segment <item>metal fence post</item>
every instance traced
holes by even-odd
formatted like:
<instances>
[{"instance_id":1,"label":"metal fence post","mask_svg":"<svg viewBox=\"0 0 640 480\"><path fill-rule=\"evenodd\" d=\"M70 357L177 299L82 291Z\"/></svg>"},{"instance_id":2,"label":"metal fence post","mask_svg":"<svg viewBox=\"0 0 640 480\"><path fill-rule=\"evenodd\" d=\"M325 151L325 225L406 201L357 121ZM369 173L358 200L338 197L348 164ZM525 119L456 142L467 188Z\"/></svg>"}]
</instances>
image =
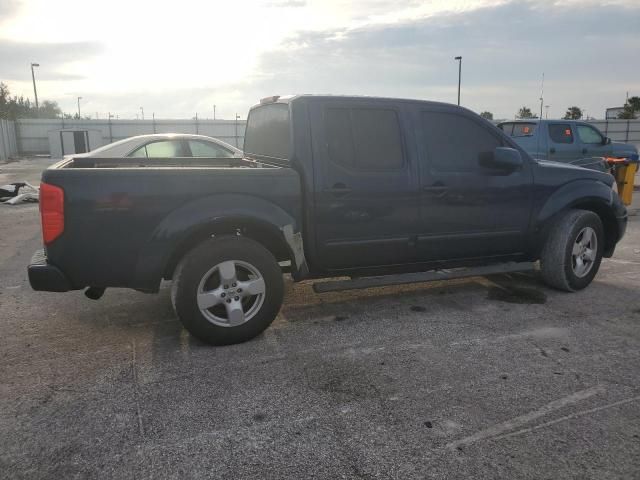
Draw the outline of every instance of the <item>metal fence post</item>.
<instances>
[{"instance_id":1,"label":"metal fence post","mask_svg":"<svg viewBox=\"0 0 640 480\"><path fill-rule=\"evenodd\" d=\"M627 125L625 139L625 143L628 142L629 138L630 122L629 118L628 120L627 118Z\"/></svg>"},{"instance_id":2,"label":"metal fence post","mask_svg":"<svg viewBox=\"0 0 640 480\"><path fill-rule=\"evenodd\" d=\"M6 153L5 138L5 126L6 120L2 119L0 119L0 161L4 161L8 159L8 154Z\"/></svg>"}]
</instances>

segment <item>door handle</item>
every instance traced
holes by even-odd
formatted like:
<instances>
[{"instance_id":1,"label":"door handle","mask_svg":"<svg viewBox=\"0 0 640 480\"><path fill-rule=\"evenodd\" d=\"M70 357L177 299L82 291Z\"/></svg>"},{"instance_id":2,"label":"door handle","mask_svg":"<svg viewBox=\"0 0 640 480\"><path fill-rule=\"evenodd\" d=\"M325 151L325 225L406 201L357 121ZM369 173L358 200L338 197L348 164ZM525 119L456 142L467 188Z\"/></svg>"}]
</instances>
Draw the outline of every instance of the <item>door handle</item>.
<instances>
[{"instance_id":1,"label":"door handle","mask_svg":"<svg viewBox=\"0 0 640 480\"><path fill-rule=\"evenodd\" d=\"M342 196L347 194L351 192L352 191L349 187L342 183L337 183L332 186L332 187L325 190L328 193L330 193L336 196Z\"/></svg>"},{"instance_id":2,"label":"door handle","mask_svg":"<svg viewBox=\"0 0 640 480\"><path fill-rule=\"evenodd\" d=\"M553 148L550 148L549 152L551 153L549 154L553 154L556 153L556 149L552 147Z\"/></svg>"}]
</instances>

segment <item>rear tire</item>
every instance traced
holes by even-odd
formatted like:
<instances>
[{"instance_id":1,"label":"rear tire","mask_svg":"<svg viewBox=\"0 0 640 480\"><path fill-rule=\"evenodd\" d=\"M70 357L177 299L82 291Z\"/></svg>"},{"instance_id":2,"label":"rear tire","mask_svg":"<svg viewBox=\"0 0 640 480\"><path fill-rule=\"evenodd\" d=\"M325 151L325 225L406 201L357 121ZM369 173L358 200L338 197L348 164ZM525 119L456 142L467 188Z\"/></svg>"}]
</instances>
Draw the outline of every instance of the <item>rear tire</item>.
<instances>
[{"instance_id":1,"label":"rear tire","mask_svg":"<svg viewBox=\"0 0 640 480\"><path fill-rule=\"evenodd\" d=\"M601 220L598 215L590 211L582 210L570 210L556 220L549 233L540 257L542 278L547 285L564 291L573 292L583 289L589 285L597 273L601 262L604 244L604 232Z\"/></svg>"},{"instance_id":2,"label":"rear tire","mask_svg":"<svg viewBox=\"0 0 640 480\"><path fill-rule=\"evenodd\" d=\"M175 312L186 329L197 338L212 345L226 345L244 342L258 335L266 329L277 316L283 300L284 284L281 270L274 256L260 244L248 238L237 236L222 236L205 241L187 254L179 264L174 274L171 296Z\"/></svg>"}]
</instances>

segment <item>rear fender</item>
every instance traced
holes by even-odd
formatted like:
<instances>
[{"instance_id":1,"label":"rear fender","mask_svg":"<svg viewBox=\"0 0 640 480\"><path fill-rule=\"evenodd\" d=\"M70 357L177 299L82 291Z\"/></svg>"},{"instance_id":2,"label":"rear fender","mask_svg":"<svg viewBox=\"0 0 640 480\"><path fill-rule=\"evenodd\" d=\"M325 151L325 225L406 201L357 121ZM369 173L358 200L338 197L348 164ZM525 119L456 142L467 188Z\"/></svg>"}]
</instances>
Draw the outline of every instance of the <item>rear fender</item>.
<instances>
[{"instance_id":1,"label":"rear fender","mask_svg":"<svg viewBox=\"0 0 640 480\"><path fill-rule=\"evenodd\" d=\"M135 272L135 288L157 291L161 279L170 273L181 255L188 250L192 242L209 237L224 228L224 233L241 233L242 228L248 225L253 225L268 236L270 242L282 242L281 246L286 249L291 260L293 276L303 275L307 268L300 229L301 222L292 215L273 203L250 195L234 194L220 194L198 199L188 203L175 210L163 219L154 230L140 256Z\"/></svg>"}]
</instances>

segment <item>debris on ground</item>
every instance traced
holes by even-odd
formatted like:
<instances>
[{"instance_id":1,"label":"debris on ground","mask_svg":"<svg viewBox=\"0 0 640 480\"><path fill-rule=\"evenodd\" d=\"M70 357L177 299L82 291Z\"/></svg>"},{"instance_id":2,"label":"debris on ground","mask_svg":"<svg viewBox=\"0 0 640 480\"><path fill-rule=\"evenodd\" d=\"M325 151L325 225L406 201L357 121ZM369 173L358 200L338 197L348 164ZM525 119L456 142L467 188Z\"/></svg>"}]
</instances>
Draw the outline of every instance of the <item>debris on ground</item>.
<instances>
[{"instance_id":1,"label":"debris on ground","mask_svg":"<svg viewBox=\"0 0 640 480\"><path fill-rule=\"evenodd\" d=\"M10 205L26 202L39 202L39 188L34 186L27 182L16 182L6 185L0 186L0 202Z\"/></svg>"}]
</instances>

